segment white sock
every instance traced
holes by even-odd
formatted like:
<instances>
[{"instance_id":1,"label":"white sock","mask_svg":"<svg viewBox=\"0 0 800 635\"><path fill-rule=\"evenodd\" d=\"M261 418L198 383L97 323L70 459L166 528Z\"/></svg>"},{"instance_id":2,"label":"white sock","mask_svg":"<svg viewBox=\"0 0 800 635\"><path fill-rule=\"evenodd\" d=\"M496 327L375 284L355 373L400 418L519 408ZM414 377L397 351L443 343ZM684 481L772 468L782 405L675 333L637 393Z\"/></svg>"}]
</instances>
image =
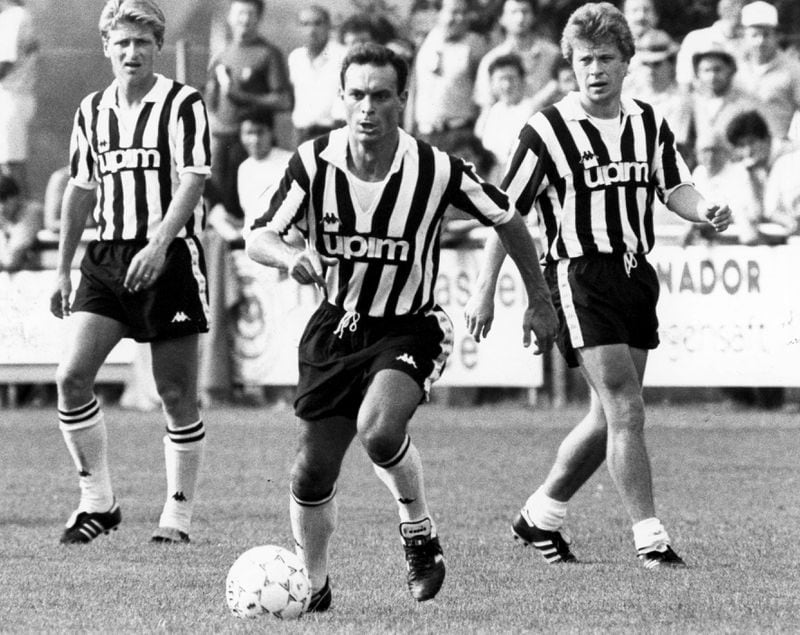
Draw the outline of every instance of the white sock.
<instances>
[{"instance_id":1,"label":"white sock","mask_svg":"<svg viewBox=\"0 0 800 635\"><path fill-rule=\"evenodd\" d=\"M632 527L635 545L638 553L645 553L651 551L664 551L670 543L670 539L664 527L658 518L653 517L635 523Z\"/></svg>"},{"instance_id":2,"label":"white sock","mask_svg":"<svg viewBox=\"0 0 800 635\"><path fill-rule=\"evenodd\" d=\"M418 450L411 441L410 436L406 435L405 439L397 453L389 460L380 464L374 463L373 468L378 477L389 489L397 503L401 523L417 522L430 517L424 490L423 468Z\"/></svg>"},{"instance_id":3,"label":"white sock","mask_svg":"<svg viewBox=\"0 0 800 635\"><path fill-rule=\"evenodd\" d=\"M338 507L335 496L336 492L335 484L330 493L318 501L303 501L290 492L290 515L291 525L296 547L296 553L304 560L313 592L316 592L323 588L328 574L328 547L330 539L337 525Z\"/></svg>"},{"instance_id":4,"label":"white sock","mask_svg":"<svg viewBox=\"0 0 800 635\"><path fill-rule=\"evenodd\" d=\"M95 397L90 402L80 407L68 410L58 410L60 430L70 454L78 471L81 494L78 511L95 512L104 512L110 509L114 500L108 467L107 454L107 432L102 411Z\"/></svg>"},{"instance_id":5,"label":"white sock","mask_svg":"<svg viewBox=\"0 0 800 635\"><path fill-rule=\"evenodd\" d=\"M167 489L167 498L159 522L159 527L170 527L189 534L195 499L195 495L204 453L205 437L203 422L198 421L183 428L171 428L167 425L167 433L164 438L164 447Z\"/></svg>"},{"instance_id":6,"label":"white sock","mask_svg":"<svg viewBox=\"0 0 800 635\"><path fill-rule=\"evenodd\" d=\"M540 529L547 531L555 531L560 529L564 523L565 518L567 511L567 502L558 501L546 495L540 486L527 500L522 510L523 515L529 523L535 525Z\"/></svg>"}]
</instances>

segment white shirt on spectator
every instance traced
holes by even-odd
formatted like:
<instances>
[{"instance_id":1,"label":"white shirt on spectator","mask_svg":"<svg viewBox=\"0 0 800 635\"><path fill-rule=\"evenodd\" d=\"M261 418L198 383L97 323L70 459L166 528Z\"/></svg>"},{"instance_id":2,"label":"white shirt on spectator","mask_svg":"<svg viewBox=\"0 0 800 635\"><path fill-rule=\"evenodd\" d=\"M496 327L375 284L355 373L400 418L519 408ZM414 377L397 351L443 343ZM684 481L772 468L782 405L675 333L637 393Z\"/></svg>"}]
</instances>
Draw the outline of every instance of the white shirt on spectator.
<instances>
[{"instance_id":1,"label":"white shirt on spectator","mask_svg":"<svg viewBox=\"0 0 800 635\"><path fill-rule=\"evenodd\" d=\"M249 157L240 164L237 175L237 188L240 204L244 214L244 222L243 235L247 236L254 219L262 215L268 208L271 197L281 180L292 153L281 148L273 147L267 156L261 159Z\"/></svg>"},{"instance_id":2,"label":"white shirt on spectator","mask_svg":"<svg viewBox=\"0 0 800 635\"><path fill-rule=\"evenodd\" d=\"M292 114L292 122L295 128L307 128L313 126L331 126L337 121L344 120L344 107L339 97L340 77L340 68L346 52L345 47L332 39L318 56L311 58L307 47L299 47L291 51L287 58L290 81L293 87L295 104Z\"/></svg>"}]
</instances>

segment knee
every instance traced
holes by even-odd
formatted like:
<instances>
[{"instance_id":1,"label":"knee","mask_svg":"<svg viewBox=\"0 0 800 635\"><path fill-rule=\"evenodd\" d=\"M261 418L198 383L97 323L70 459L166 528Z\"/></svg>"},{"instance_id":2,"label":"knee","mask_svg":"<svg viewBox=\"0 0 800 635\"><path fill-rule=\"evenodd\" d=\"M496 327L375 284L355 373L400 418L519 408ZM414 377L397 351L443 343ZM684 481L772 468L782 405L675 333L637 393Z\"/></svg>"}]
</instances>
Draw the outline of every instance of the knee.
<instances>
[{"instance_id":1,"label":"knee","mask_svg":"<svg viewBox=\"0 0 800 635\"><path fill-rule=\"evenodd\" d=\"M174 382L166 382L158 385L157 390L163 405L164 410L167 415L176 421L186 421L196 419L197 401L197 396L189 391L187 386Z\"/></svg>"},{"instance_id":2,"label":"knee","mask_svg":"<svg viewBox=\"0 0 800 635\"><path fill-rule=\"evenodd\" d=\"M94 383L94 377L72 368L61 365L57 368L55 379L59 394L68 406L79 406L86 402L91 396Z\"/></svg>"},{"instance_id":3,"label":"knee","mask_svg":"<svg viewBox=\"0 0 800 635\"><path fill-rule=\"evenodd\" d=\"M618 430L622 429L632 431L637 431L643 429L645 418L645 412L643 398L639 393L631 395L622 395L617 399L613 409L613 416L607 416L609 430Z\"/></svg>"},{"instance_id":4,"label":"knee","mask_svg":"<svg viewBox=\"0 0 800 635\"><path fill-rule=\"evenodd\" d=\"M295 497L307 501L317 501L322 499L330 493L334 487L339 474L339 467L323 460L314 460L307 453L300 450L297 454L290 475L291 491Z\"/></svg>"},{"instance_id":5,"label":"knee","mask_svg":"<svg viewBox=\"0 0 800 635\"><path fill-rule=\"evenodd\" d=\"M406 426L385 415L379 414L373 417L358 421L358 436L361 443L371 460L376 463L386 462L394 456L405 439L406 433Z\"/></svg>"}]
</instances>

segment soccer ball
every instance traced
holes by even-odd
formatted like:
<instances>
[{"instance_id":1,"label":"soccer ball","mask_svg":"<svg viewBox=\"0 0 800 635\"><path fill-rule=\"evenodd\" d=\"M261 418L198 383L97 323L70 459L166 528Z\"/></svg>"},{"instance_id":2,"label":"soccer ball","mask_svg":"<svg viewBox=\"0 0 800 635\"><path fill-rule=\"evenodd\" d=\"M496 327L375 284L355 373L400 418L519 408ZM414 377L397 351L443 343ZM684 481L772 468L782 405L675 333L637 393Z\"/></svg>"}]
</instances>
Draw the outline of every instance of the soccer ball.
<instances>
[{"instance_id":1,"label":"soccer ball","mask_svg":"<svg viewBox=\"0 0 800 635\"><path fill-rule=\"evenodd\" d=\"M268 613L281 619L294 619L300 617L308 606L311 595L311 589L304 562L294 553L282 547L273 545L264 545L252 548L241 554L231 566L226 579L226 596L227 604L233 614L241 618L254 618L264 613Z\"/></svg>"}]
</instances>

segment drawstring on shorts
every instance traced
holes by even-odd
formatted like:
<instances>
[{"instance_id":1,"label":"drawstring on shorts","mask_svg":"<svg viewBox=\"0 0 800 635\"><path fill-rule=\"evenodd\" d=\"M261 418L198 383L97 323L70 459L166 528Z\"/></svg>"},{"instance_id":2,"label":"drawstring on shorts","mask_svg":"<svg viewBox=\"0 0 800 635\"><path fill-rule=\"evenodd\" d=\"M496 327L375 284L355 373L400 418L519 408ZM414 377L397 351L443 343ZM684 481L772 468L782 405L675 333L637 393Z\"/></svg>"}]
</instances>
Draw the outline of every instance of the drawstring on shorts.
<instances>
[{"instance_id":1,"label":"drawstring on shorts","mask_svg":"<svg viewBox=\"0 0 800 635\"><path fill-rule=\"evenodd\" d=\"M623 262L626 274L630 279L631 270L637 268L638 262L636 256L633 252L626 252L623 256Z\"/></svg>"},{"instance_id":2,"label":"drawstring on shorts","mask_svg":"<svg viewBox=\"0 0 800 635\"><path fill-rule=\"evenodd\" d=\"M334 331L334 335L337 335L341 339L346 329L353 333L355 333L357 329L357 325L361 315L355 311L347 311L343 315Z\"/></svg>"}]
</instances>

